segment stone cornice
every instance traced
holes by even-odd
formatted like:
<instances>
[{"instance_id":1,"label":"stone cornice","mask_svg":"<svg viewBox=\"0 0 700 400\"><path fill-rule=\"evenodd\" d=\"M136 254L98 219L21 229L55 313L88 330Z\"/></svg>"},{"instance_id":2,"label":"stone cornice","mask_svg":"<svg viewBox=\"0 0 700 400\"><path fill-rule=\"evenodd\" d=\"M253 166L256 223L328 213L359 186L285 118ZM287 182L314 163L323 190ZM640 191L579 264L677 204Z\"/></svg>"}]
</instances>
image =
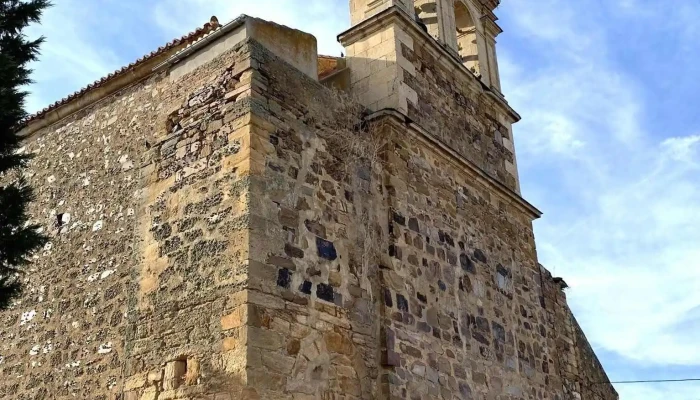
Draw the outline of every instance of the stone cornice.
<instances>
[{"instance_id":1,"label":"stone cornice","mask_svg":"<svg viewBox=\"0 0 700 400\"><path fill-rule=\"evenodd\" d=\"M500 5L500 0L479 0L481 4L489 8L487 9L492 10L496 8Z\"/></svg>"},{"instance_id":2,"label":"stone cornice","mask_svg":"<svg viewBox=\"0 0 700 400\"><path fill-rule=\"evenodd\" d=\"M491 18L484 17L483 19L482 17L482 24L488 36L491 37L495 38L496 37L503 32L502 28Z\"/></svg>"},{"instance_id":3,"label":"stone cornice","mask_svg":"<svg viewBox=\"0 0 700 400\"><path fill-rule=\"evenodd\" d=\"M395 24L412 32L414 40L418 40L420 45L431 54L442 67L457 76L461 76L470 83L476 89L492 95L495 105L515 123L521 120L521 116L510 106L500 93L496 94L493 90L487 86L459 60L448 50L441 45L418 25L410 16L400 9L394 6L387 9L363 21L338 35L338 41L344 46L349 46L362 38L375 33L390 25Z\"/></svg>"},{"instance_id":4,"label":"stone cornice","mask_svg":"<svg viewBox=\"0 0 700 400\"><path fill-rule=\"evenodd\" d=\"M382 119L388 121L396 127L404 129L422 142L422 144L430 147L442 154L458 168L468 174L481 184L490 189L503 201L515 207L530 217L531 220L539 219L542 215L542 212L515 192L496 179L487 174L484 170L449 147L399 111L392 109L382 109L371 114L366 118L369 120L377 120Z\"/></svg>"},{"instance_id":5,"label":"stone cornice","mask_svg":"<svg viewBox=\"0 0 700 400\"><path fill-rule=\"evenodd\" d=\"M338 34L337 39L342 45L346 46L350 45L363 38L376 32L381 30L392 23L396 23L392 18L400 14L405 20L412 21L415 25L415 22L406 12L395 6L392 6L372 16L353 26L347 30Z\"/></svg>"}]
</instances>

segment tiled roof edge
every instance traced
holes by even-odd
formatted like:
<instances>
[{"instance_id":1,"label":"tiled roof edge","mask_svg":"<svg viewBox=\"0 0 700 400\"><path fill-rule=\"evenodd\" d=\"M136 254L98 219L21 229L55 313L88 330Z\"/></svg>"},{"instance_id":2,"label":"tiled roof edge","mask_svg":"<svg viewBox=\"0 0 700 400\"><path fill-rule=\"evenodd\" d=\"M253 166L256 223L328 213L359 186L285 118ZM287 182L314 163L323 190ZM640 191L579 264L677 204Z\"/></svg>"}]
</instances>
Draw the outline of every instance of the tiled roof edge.
<instances>
[{"instance_id":1,"label":"tiled roof edge","mask_svg":"<svg viewBox=\"0 0 700 400\"><path fill-rule=\"evenodd\" d=\"M200 28L168 43L154 51L119 69L60 100L48 106L42 110L34 114L27 117L23 122L25 129L35 121L39 120L51 112L58 109L87 94L133 71L137 68L158 57L176 48L189 45L197 41L220 28L220 25L216 17L212 17L210 21Z\"/></svg>"}]
</instances>

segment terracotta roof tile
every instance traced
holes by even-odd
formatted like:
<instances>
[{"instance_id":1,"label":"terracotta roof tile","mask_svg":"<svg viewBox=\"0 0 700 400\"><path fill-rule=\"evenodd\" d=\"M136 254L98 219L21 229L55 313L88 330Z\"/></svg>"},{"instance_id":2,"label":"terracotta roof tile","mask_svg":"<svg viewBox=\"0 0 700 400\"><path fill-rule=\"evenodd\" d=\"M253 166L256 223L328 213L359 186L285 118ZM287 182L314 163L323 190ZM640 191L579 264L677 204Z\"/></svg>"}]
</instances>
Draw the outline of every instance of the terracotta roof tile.
<instances>
[{"instance_id":1,"label":"terracotta roof tile","mask_svg":"<svg viewBox=\"0 0 700 400\"><path fill-rule=\"evenodd\" d=\"M48 113L64 105L94 89L98 88L111 81L131 71L140 65L152 59L178 47L184 45L188 46L221 27L216 17L212 17L210 21L200 28L168 43L167 44L127 65L88 85L82 89L48 106L42 110L34 114L27 117L24 122L25 125L32 121L40 118L44 116Z\"/></svg>"},{"instance_id":2,"label":"terracotta roof tile","mask_svg":"<svg viewBox=\"0 0 700 400\"><path fill-rule=\"evenodd\" d=\"M319 79L322 79L336 71L338 67L338 58L336 57L322 55L318 55L318 71Z\"/></svg>"}]
</instances>

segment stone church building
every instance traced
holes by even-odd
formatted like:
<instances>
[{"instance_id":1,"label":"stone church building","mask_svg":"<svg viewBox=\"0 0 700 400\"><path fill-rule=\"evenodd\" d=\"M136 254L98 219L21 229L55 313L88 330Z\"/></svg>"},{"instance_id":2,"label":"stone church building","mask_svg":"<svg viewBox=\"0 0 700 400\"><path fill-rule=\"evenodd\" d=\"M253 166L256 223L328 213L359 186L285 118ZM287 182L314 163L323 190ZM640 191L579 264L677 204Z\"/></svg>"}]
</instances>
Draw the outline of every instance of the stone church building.
<instances>
[{"instance_id":1,"label":"stone church building","mask_svg":"<svg viewBox=\"0 0 700 400\"><path fill-rule=\"evenodd\" d=\"M345 51L344 57L318 56L316 39L310 34L244 15L224 25L214 18L201 28L166 45L31 117L26 123L24 152L35 156L26 175L38 193L31 212L50 238L25 277L26 295L0 317L0 397L4 399L191 400L283 399L612 400L619 398L566 303L565 283L538 264L532 222L542 214L521 196L512 127L521 118L501 93L496 46L501 29L494 13L500 0L350 0L351 28L337 36Z\"/></svg>"}]
</instances>

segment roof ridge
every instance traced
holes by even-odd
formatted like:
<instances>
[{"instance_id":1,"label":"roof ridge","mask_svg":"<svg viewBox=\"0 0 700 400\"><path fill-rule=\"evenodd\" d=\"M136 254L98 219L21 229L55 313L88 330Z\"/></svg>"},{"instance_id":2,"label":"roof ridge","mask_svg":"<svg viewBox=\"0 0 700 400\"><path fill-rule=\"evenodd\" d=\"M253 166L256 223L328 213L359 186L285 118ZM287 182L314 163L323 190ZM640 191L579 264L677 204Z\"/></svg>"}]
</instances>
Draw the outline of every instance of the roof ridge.
<instances>
[{"instance_id":1,"label":"roof ridge","mask_svg":"<svg viewBox=\"0 0 700 400\"><path fill-rule=\"evenodd\" d=\"M24 127L33 121L45 116L48 113L101 86L123 75L146 62L166 52L184 44L187 46L191 45L214 31L218 30L221 26L216 16L212 16L209 22L189 33L179 38L173 40L153 51L139 58L135 61L114 71L103 77L91 83L79 90L47 106L43 109L35 113L28 116L21 122Z\"/></svg>"}]
</instances>

